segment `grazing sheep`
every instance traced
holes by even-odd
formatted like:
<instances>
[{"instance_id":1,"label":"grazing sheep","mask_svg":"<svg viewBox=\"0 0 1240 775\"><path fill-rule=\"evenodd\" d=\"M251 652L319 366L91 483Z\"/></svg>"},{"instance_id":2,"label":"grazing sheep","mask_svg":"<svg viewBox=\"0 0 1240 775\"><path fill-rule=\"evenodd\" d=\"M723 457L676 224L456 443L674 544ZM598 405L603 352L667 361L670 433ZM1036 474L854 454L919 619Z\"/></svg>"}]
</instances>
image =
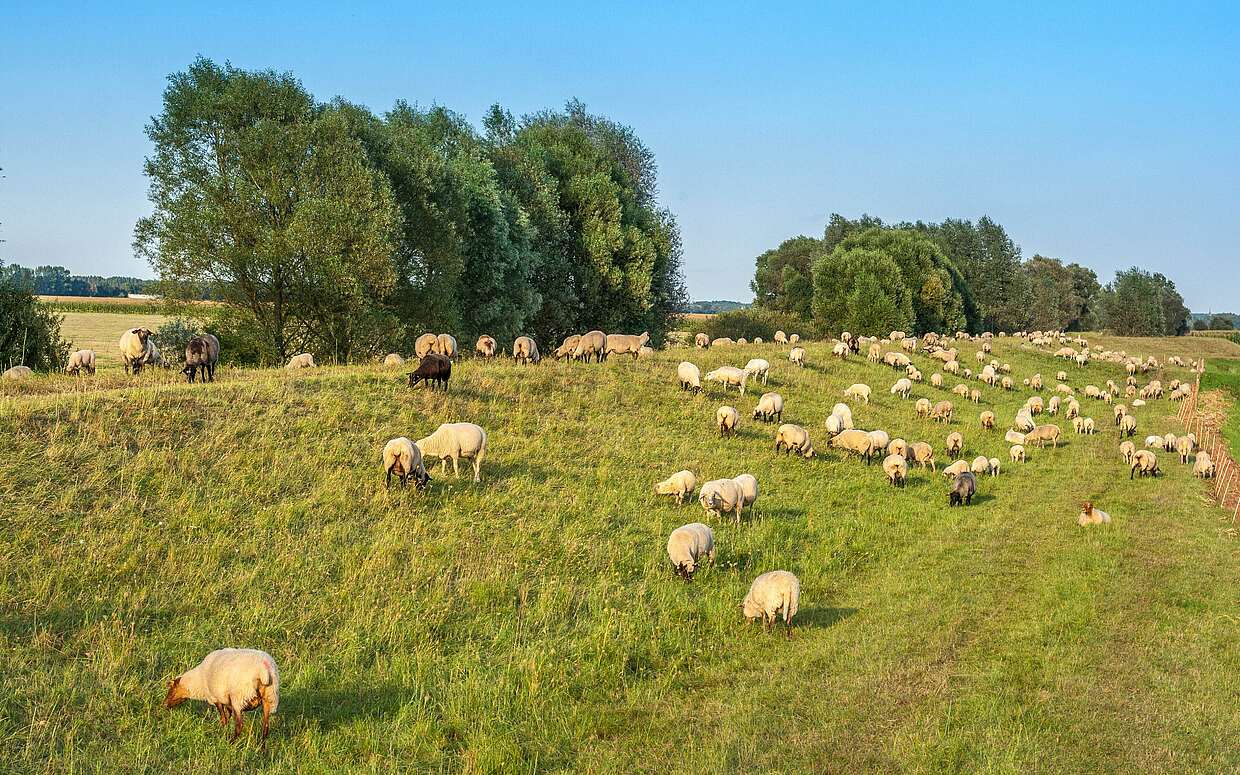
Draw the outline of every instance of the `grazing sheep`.
<instances>
[{"instance_id":1,"label":"grazing sheep","mask_svg":"<svg viewBox=\"0 0 1240 775\"><path fill-rule=\"evenodd\" d=\"M951 391L953 394L961 396L963 398L967 398L969 395L969 389L967 385L961 384L957 384Z\"/></svg>"},{"instance_id":2,"label":"grazing sheep","mask_svg":"<svg viewBox=\"0 0 1240 775\"><path fill-rule=\"evenodd\" d=\"M975 388L969 391L969 397L972 402L976 404L980 402L981 395L981 391Z\"/></svg>"},{"instance_id":3,"label":"grazing sheep","mask_svg":"<svg viewBox=\"0 0 1240 775\"><path fill-rule=\"evenodd\" d=\"M1164 440L1162 436L1154 435L1150 435L1145 438L1144 445L1148 447L1157 447L1161 448L1164 444Z\"/></svg>"},{"instance_id":4,"label":"grazing sheep","mask_svg":"<svg viewBox=\"0 0 1240 775\"><path fill-rule=\"evenodd\" d=\"M798 344L801 340L800 334L793 333L788 335L788 344L794 346Z\"/></svg>"},{"instance_id":5,"label":"grazing sheep","mask_svg":"<svg viewBox=\"0 0 1240 775\"><path fill-rule=\"evenodd\" d=\"M1143 449L1138 451L1134 454L1133 461L1130 465L1130 480L1139 473L1140 476L1151 476L1156 477L1160 472L1156 455L1152 452L1148 450Z\"/></svg>"},{"instance_id":6,"label":"grazing sheep","mask_svg":"<svg viewBox=\"0 0 1240 775\"><path fill-rule=\"evenodd\" d=\"M677 376L678 382L682 390L688 389L698 392L702 392L701 381L701 373L699 368L693 363L686 361L682 361L677 368Z\"/></svg>"},{"instance_id":7,"label":"grazing sheep","mask_svg":"<svg viewBox=\"0 0 1240 775\"><path fill-rule=\"evenodd\" d=\"M963 471L956 475L949 493L949 507L959 505L964 506L971 505L971 499L976 491L976 477L972 471Z\"/></svg>"},{"instance_id":8,"label":"grazing sheep","mask_svg":"<svg viewBox=\"0 0 1240 775\"><path fill-rule=\"evenodd\" d=\"M85 349L76 351L70 355L66 368L66 373L78 375L84 372L91 375L96 374L96 353L92 350Z\"/></svg>"},{"instance_id":9,"label":"grazing sheep","mask_svg":"<svg viewBox=\"0 0 1240 775\"><path fill-rule=\"evenodd\" d=\"M297 355L292 356L286 366L286 370L294 370L308 368L315 368L316 366L312 353L302 353Z\"/></svg>"},{"instance_id":10,"label":"grazing sheep","mask_svg":"<svg viewBox=\"0 0 1240 775\"><path fill-rule=\"evenodd\" d=\"M794 574L781 570L775 570L763 574L755 579L742 603L742 612L747 621L753 622L762 617L764 629L768 631L781 613L784 621L787 637L792 638L792 619L798 611L800 587L799 581Z\"/></svg>"},{"instance_id":11,"label":"grazing sheep","mask_svg":"<svg viewBox=\"0 0 1240 775\"><path fill-rule=\"evenodd\" d=\"M1041 397L1034 396L1027 399L1025 406L1029 411L1031 415L1036 415L1042 413L1044 409L1044 405Z\"/></svg>"},{"instance_id":12,"label":"grazing sheep","mask_svg":"<svg viewBox=\"0 0 1240 775\"><path fill-rule=\"evenodd\" d=\"M220 352L219 340L213 334L205 333L190 339L185 348L185 366L182 370L190 383L194 383L196 374L201 370L203 382L214 381L214 375Z\"/></svg>"},{"instance_id":13,"label":"grazing sheep","mask_svg":"<svg viewBox=\"0 0 1240 775\"><path fill-rule=\"evenodd\" d=\"M417 441L416 445L423 456L436 457L440 459L441 472L446 474L447 460L451 458L455 477L459 477L459 459L464 458L473 462L475 483L480 481L480 469L486 453L487 435L484 429L472 422L442 423L434 433Z\"/></svg>"},{"instance_id":14,"label":"grazing sheep","mask_svg":"<svg viewBox=\"0 0 1240 775\"><path fill-rule=\"evenodd\" d=\"M729 346L735 344L735 341L729 337L717 337L711 341L711 346L716 347Z\"/></svg>"},{"instance_id":15,"label":"grazing sheep","mask_svg":"<svg viewBox=\"0 0 1240 775\"><path fill-rule=\"evenodd\" d=\"M1005 441L1010 444L1023 444L1025 440L1025 436L1024 433L1014 430L1010 430L1005 433Z\"/></svg>"},{"instance_id":16,"label":"grazing sheep","mask_svg":"<svg viewBox=\"0 0 1240 775\"><path fill-rule=\"evenodd\" d=\"M1167 433L1164 437L1161 445L1164 451L1171 452L1175 451L1177 442L1177 436L1173 433Z\"/></svg>"},{"instance_id":17,"label":"grazing sheep","mask_svg":"<svg viewBox=\"0 0 1240 775\"><path fill-rule=\"evenodd\" d=\"M733 479L721 479L709 481L703 484L699 491L699 501L709 517L721 518L723 514L730 513L734 514L734 521L738 526L741 520L744 506L744 495L741 485Z\"/></svg>"},{"instance_id":18,"label":"grazing sheep","mask_svg":"<svg viewBox=\"0 0 1240 775\"><path fill-rule=\"evenodd\" d=\"M926 398L919 398L915 403L915 411L918 418L923 418L929 417L931 413L931 402Z\"/></svg>"},{"instance_id":19,"label":"grazing sheep","mask_svg":"<svg viewBox=\"0 0 1240 775\"><path fill-rule=\"evenodd\" d=\"M1193 472L1194 477L1204 478L1213 478L1215 475L1215 465L1209 453L1204 450L1197 453L1194 463Z\"/></svg>"},{"instance_id":20,"label":"grazing sheep","mask_svg":"<svg viewBox=\"0 0 1240 775\"><path fill-rule=\"evenodd\" d=\"M829 440L829 446L860 455L864 458L867 464L871 462L873 455L883 448L875 448L874 440L867 431L853 429L844 431Z\"/></svg>"},{"instance_id":21,"label":"grazing sheep","mask_svg":"<svg viewBox=\"0 0 1240 775\"><path fill-rule=\"evenodd\" d=\"M764 341L762 337L754 337L753 342L753 344L757 345L761 345L765 342Z\"/></svg>"},{"instance_id":22,"label":"grazing sheep","mask_svg":"<svg viewBox=\"0 0 1240 775\"><path fill-rule=\"evenodd\" d=\"M805 358L806 352L804 348L799 346L791 348L789 355L790 362L800 367L805 367Z\"/></svg>"},{"instance_id":23,"label":"grazing sheep","mask_svg":"<svg viewBox=\"0 0 1240 775\"><path fill-rule=\"evenodd\" d=\"M898 395L903 399L908 399L912 389L912 383L910 379L906 378L901 378L894 383L889 392L894 395Z\"/></svg>"},{"instance_id":24,"label":"grazing sheep","mask_svg":"<svg viewBox=\"0 0 1240 775\"><path fill-rule=\"evenodd\" d=\"M759 486L756 477L747 473L743 473L732 479L741 487L743 506L746 508L752 508L755 503L759 493Z\"/></svg>"},{"instance_id":25,"label":"grazing sheep","mask_svg":"<svg viewBox=\"0 0 1240 775\"><path fill-rule=\"evenodd\" d=\"M690 470L680 470L666 479L654 485L654 494L659 495L673 495L678 505L683 504L685 498L693 493L697 484L696 476Z\"/></svg>"},{"instance_id":26,"label":"grazing sheep","mask_svg":"<svg viewBox=\"0 0 1240 775\"><path fill-rule=\"evenodd\" d=\"M843 391L843 397L847 399L854 399L858 400L868 405L872 390L868 385L861 383L854 383Z\"/></svg>"},{"instance_id":27,"label":"grazing sheep","mask_svg":"<svg viewBox=\"0 0 1240 775\"><path fill-rule=\"evenodd\" d=\"M880 455L886 449L890 442L890 436L885 430L873 430L868 433L871 439L875 455Z\"/></svg>"},{"instance_id":28,"label":"grazing sheep","mask_svg":"<svg viewBox=\"0 0 1240 775\"><path fill-rule=\"evenodd\" d=\"M226 648L211 652L195 667L175 677L171 683L164 701L164 706L170 709L188 700L204 701L213 705L219 713L221 726L227 726L230 716L234 721L233 741L240 736L243 726L243 712L262 707L262 739L268 736L270 718L278 709L280 688L279 673L274 659L263 650Z\"/></svg>"},{"instance_id":29,"label":"grazing sheep","mask_svg":"<svg viewBox=\"0 0 1240 775\"><path fill-rule=\"evenodd\" d=\"M883 461L882 466L884 472L892 485L904 485L907 477L908 467L907 461L903 455L893 453L888 455Z\"/></svg>"},{"instance_id":30,"label":"grazing sheep","mask_svg":"<svg viewBox=\"0 0 1240 775\"><path fill-rule=\"evenodd\" d=\"M1136 416L1129 414L1125 414L1120 421L1120 437L1126 436L1130 437L1134 436L1137 429L1137 425Z\"/></svg>"},{"instance_id":31,"label":"grazing sheep","mask_svg":"<svg viewBox=\"0 0 1240 775\"><path fill-rule=\"evenodd\" d=\"M780 345L788 345L788 340L787 336L783 330L776 330L773 336L773 343Z\"/></svg>"},{"instance_id":32,"label":"grazing sheep","mask_svg":"<svg viewBox=\"0 0 1240 775\"><path fill-rule=\"evenodd\" d=\"M744 370L750 377L756 379L760 377L763 385L767 384L770 367L770 363L764 359L755 358L748 361Z\"/></svg>"},{"instance_id":33,"label":"grazing sheep","mask_svg":"<svg viewBox=\"0 0 1240 775\"><path fill-rule=\"evenodd\" d=\"M710 372L705 375L705 380L719 383L723 385L726 394L728 386L736 386L739 393L744 394L747 379L749 375L742 369L730 366L723 366Z\"/></svg>"},{"instance_id":34,"label":"grazing sheep","mask_svg":"<svg viewBox=\"0 0 1240 775\"><path fill-rule=\"evenodd\" d=\"M996 419L995 412L987 410L982 412L979 416L981 427L986 430L993 430L995 427Z\"/></svg>"},{"instance_id":35,"label":"grazing sheep","mask_svg":"<svg viewBox=\"0 0 1240 775\"><path fill-rule=\"evenodd\" d=\"M990 468L989 458L985 456L976 456L970 464L970 470L977 475L983 475L989 472Z\"/></svg>"},{"instance_id":36,"label":"grazing sheep","mask_svg":"<svg viewBox=\"0 0 1240 775\"><path fill-rule=\"evenodd\" d=\"M933 472L937 470L932 447L928 443L922 442L914 442L910 447L913 461L917 463L923 470L928 464Z\"/></svg>"},{"instance_id":37,"label":"grazing sheep","mask_svg":"<svg viewBox=\"0 0 1240 775\"><path fill-rule=\"evenodd\" d=\"M415 487L420 490L425 488L431 479L425 469L420 449L408 437L397 437L387 442L382 451L382 461L386 476L385 486L390 488L392 476L396 475L401 486L405 488L411 478L415 483Z\"/></svg>"},{"instance_id":38,"label":"grazing sheep","mask_svg":"<svg viewBox=\"0 0 1240 775\"><path fill-rule=\"evenodd\" d=\"M457 340L450 334L443 333L437 336L434 351L439 354L450 359L455 358L458 354L458 349Z\"/></svg>"},{"instance_id":39,"label":"grazing sheep","mask_svg":"<svg viewBox=\"0 0 1240 775\"><path fill-rule=\"evenodd\" d=\"M1086 435L1093 435L1096 431L1096 424L1094 419L1090 417L1083 418L1082 427L1082 433Z\"/></svg>"},{"instance_id":40,"label":"grazing sheep","mask_svg":"<svg viewBox=\"0 0 1240 775\"><path fill-rule=\"evenodd\" d=\"M1120 442L1119 449L1121 457L1124 460L1125 464L1131 465L1133 461L1136 450L1136 448L1132 441L1128 440Z\"/></svg>"},{"instance_id":41,"label":"grazing sheep","mask_svg":"<svg viewBox=\"0 0 1240 775\"><path fill-rule=\"evenodd\" d=\"M890 441L885 450L890 454L897 454L908 460L910 453L909 444L902 438L897 438Z\"/></svg>"},{"instance_id":42,"label":"grazing sheep","mask_svg":"<svg viewBox=\"0 0 1240 775\"><path fill-rule=\"evenodd\" d=\"M847 343L841 342L837 342L832 349L832 355L838 357L842 360L847 360L847 358L850 353L850 349Z\"/></svg>"},{"instance_id":43,"label":"grazing sheep","mask_svg":"<svg viewBox=\"0 0 1240 775\"><path fill-rule=\"evenodd\" d=\"M709 336L704 333L697 333L694 338L695 346L700 349L706 349L710 347L711 341Z\"/></svg>"},{"instance_id":44,"label":"grazing sheep","mask_svg":"<svg viewBox=\"0 0 1240 775\"><path fill-rule=\"evenodd\" d=\"M715 558L713 531L706 524L695 522L676 528L669 537L666 549L675 573L689 582L703 557L713 562Z\"/></svg>"},{"instance_id":45,"label":"grazing sheep","mask_svg":"<svg viewBox=\"0 0 1240 775\"><path fill-rule=\"evenodd\" d=\"M601 362L606 360L608 353L608 336L600 330L595 330L582 335L574 348L573 357L578 360L589 362L590 358L594 357L596 362Z\"/></svg>"},{"instance_id":46,"label":"grazing sheep","mask_svg":"<svg viewBox=\"0 0 1240 775\"><path fill-rule=\"evenodd\" d=\"M615 354L631 354L634 361L639 357L641 348L647 345L650 338L649 332L644 332L640 335L608 334L606 338L606 350L608 355Z\"/></svg>"},{"instance_id":47,"label":"grazing sheep","mask_svg":"<svg viewBox=\"0 0 1240 775\"><path fill-rule=\"evenodd\" d=\"M832 416L837 416L840 420L842 430L850 430L854 428L854 421L851 409L846 403L836 403L832 410Z\"/></svg>"},{"instance_id":48,"label":"grazing sheep","mask_svg":"<svg viewBox=\"0 0 1240 775\"><path fill-rule=\"evenodd\" d=\"M1001 387L1006 391L1012 391L1014 388L1014 382L1010 376L1004 376L1000 381Z\"/></svg>"},{"instance_id":49,"label":"grazing sheep","mask_svg":"<svg viewBox=\"0 0 1240 775\"><path fill-rule=\"evenodd\" d=\"M937 388L942 388L944 383L944 377L939 373L936 372L931 375L930 382L931 386Z\"/></svg>"},{"instance_id":50,"label":"grazing sheep","mask_svg":"<svg viewBox=\"0 0 1240 775\"><path fill-rule=\"evenodd\" d=\"M438 336L433 333L424 333L416 338L415 342L414 353L418 359L425 357L428 353L435 352L438 342Z\"/></svg>"},{"instance_id":51,"label":"grazing sheep","mask_svg":"<svg viewBox=\"0 0 1240 775\"><path fill-rule=\"evenodd\" d=\"M782 448L787 455L794 452L808 459L814 457L815 453L807 430L799 425L791 424L783 424L778 428L775 440L775 451L778 455Z\"/></svg>"},{"instance_id":52,"label":"grazing sheep","mask_svg":"<svg viewBox=\"0 0 1240 775\"><path fill-rule=\"evenodd\" d=\"M1068 419L1073 419L1080 416L1080 404L1074 399L1070 399L1066 405L1065 416Z\"/></svg>"},{"instance_id":53,"label":"grazing sheep","mask_svg":"<svg viewBox=\"0 0 1240 775\"><path fill-rule=\"evenodd\" d=\"M988 458L988 472L991 477L995 477L999 475L1001 466L1001 462L999 458Z\"/></svg>"},{"instance_id":54,"label":"grazing sheep","mask_svg":"<svg viewBox=\"0 0 1240 775\"><path fill-rule=\"evenodd\" d=\"M951 402L947 401L940 401L934 405L931 415L931 420L938 422L940 421L946 424L951 422L954 412L954 408Z\"/></svg>"},{"instance_id":55,"label":"grazing sheep","mask_svg":"<svg viewBox=\"0 0 1240 775\"><path fill-rule=\"evenodd\" d=\"M1041 391L1043 388L1043 382L1040 374L1034 374L1030 379L1030 387L1036 391Z\"/></svg>"},{"instance_id":56,"label":"grazing sheep","mask_svg":"<svg viewBox=\"0 0 1240 775\"><path fill-rule=\"evenodd\" d=\"M1073 428L1075 433L1080 434L1084 432L1084 418L1078 416L1074 418L1073 417L1072 422Z\"/></svg>"},{"instance_id":57,"label":"grazing sheep","mask_svg":"<svg viewBox=\"0 0 1240 775\"><path fill-rule=\"evenodd\" d=\"M542 359L536 342L532 337L524 336L519 336L514 340L512 350L514 361L518 363L525 364L538 363Z\"/></svg>"},{"instance_id":58,"label":"grazing sheep","mask_svg":"<svg viewBox=\"0 0 1240 775\"><path fill-rule=\"evenodd\" d=\"M475 353L478 357L485 358L494 358L498 353L498 343L493 337L484 334L479 337L475 345ZM557 358L559 354L557 350Z\"/></svg>"},{"instance_id":59,"label":"grazing sheep","mask_svg":"<svg viewBox=\"0 0 1240 775\"><path fill-rule=\"evenodd\" d=\"M1016 444L1010 447L1010 458L1012 462L1017 462L1024 463L1026 459L1026 454L1024 446L1021 444Z\"/></svg>"},{"instance_id":60,"label":"grazing sheep","mask_svg":"<svg viewBox=\"0 0 1240 775\"><path fill-rule=\"evenodd\" d=\"M1081 512L1078 516L1078 525L1083 527L1088 525L1109 524L1112 520L1108 513L1095 508L1091 502L1087 501L1083 503Z\"/></svg>"},{"instance_id":61,"label":"grazing sheep","mask_svg":"<svg viewBox=\"0 0 1240 775\"><path fill-rule=\"evenodd\" d=\"M1057 415L1061 405L1060 396L1052 396L1046 404L1046 413L1050 415Z\"/></svg>"},{"instance_id":62,"label":"grazing sheep","mask_svg":"<svg viewBox=\"0 0 1240 775\"><path fill-rule=\"evenodd\" d=\"M739 412L733 407L725 405L718 408L716 414L716 423L721 437L734 435L739 422Z\"/></svg>"},{"instance_id":63,"label":"grazing sheep","mask_svg":"<svg viewBox=\"0 0 1240 775\"><path fill-rule=\"evenodd\" d=\"M573 357L582 336L574 334L566 337L562 342L560 346L556 349L554 354L557 360Z\"/></svg>"},{"instance_id":64,"label":"grazing sheep","mask_svg":"<svg viewBox=\"0 0 1240 775\"><path fill-rule=\"evenodd\" d=\"M869 345L867 353L868 360L876 363L880 361L882 353L882 349L880 344L876 342Z\"/></svg>"},{"instance_id":65,"label":"grazing sheep","mask_svg":"<svg viewBox=\"0 0 1240 775\"><path fill-rule=\"evenodd\" d=\"M382 366L398 366L404 364L405 360L402 356L397 353L389 353L384 358L382 362Z\"/></svg>"},{"instance_id":66,"label":"grazing sheep","mask_svg":"<svg viewBox=\"0 0 1240 775\"><path fill-rule=\"evenodd\" d=\"M1189 456L1193 453L1195 444L1193 439L1188 436L1184 436L1177 439L1175 443L1175 448L1180 458L1182 464L1187 464Z\"/></svg>"},{"instance_id":67,"label":"grazing sheep","mask_svg":"<svg viewBox=\"0 0 1240 775\"><path fill-rule=\"evenodd\" d=\"M841 417L833 414L827 417L825 421L825 426L830 436L837 435L845 429Z\"/></svg>"},{"instance_id":68,"label":"grazing sheep","mask_svg":"<svg viewBox=\"0 0 1240 775\"><path fill-rule=\"evenodd\" d=\"M408 374L409 387L413 388L421 381L425 380L432 390L438 387L447 392L452 369L452 363L450 359L437 353L431 352L424 356L414 371Z\"/></svg>"},{"instance_id":69,"label":"grazing sheep","mask_svg":"<svg viewBox=\"0 0 1240 775\"><path fill-rule=\"evenodd\" d=\"M764 422L778 421L782 422L782 413L784 402L780 394L773 392L767 392L762 395L759 400L753 411L753 419L760 419Z\"/></svg>"},{"instance_id":70,"label":"grazing sheep","mask_svg":"<svg viewBox=\"0 0 1240 775\"><path fill-rule=\"evenodd\" d=\"M1040 449L1044 447L1045 442L1050 441L1056 449L1061 435L1061 430L1058 425L1050 424L1036 426L1033 430L1026 434L1026 439L1025 443L1036 442Z\"/></svg>"},{"instance_id":71,"label":"grazing sheep","mask_svg":"<svg viewBox=\"0 0 1240 775\"><path fill-rule=\"evenodd\" d=\"M138 374L144 364L153 362L151 349L148 345L153 343L150 338L154 332L146 328L134 328L123 333L119 341L119 346L123 364L127 373Z\"/></svg>"},{"instance_id":72,"label":"grazing sheep","mask_svg":"<svg viewBox=\"0 0 1240 775\"><path fill-rule=\"evenodd\" d=\"M33 376L33 371L30 367L23 365L18 365L9 368L0 375L0 379L9 380L23 380Z\"/></svg>"},{"instance_id":73,"label":"grazing sheep","mask_svg":"<svg viewBox=\"0 0 1240 775\"><path fill-rule=\"evenodd\" d=\"M947 437L945 451L949 456L954 457L960 455L963 449L963 437L961 433L957 432L952 432Z\"/></svg>"}]
</instances>

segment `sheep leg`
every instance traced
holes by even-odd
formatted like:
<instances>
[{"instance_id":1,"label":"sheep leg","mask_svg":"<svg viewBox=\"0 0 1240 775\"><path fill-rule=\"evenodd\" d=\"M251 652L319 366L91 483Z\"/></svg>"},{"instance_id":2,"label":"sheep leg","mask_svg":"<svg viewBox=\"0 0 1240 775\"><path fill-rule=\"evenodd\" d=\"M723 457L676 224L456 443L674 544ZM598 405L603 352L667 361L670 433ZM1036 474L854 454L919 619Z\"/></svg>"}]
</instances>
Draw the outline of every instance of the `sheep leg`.
<instances>
[{"instance_id":1,"label":"sheep leg","mask_svg":"<svg viewBox=\"0 0 1240 775\"><path fill-rule=\"evenodd\" d=\"M480 468L482 460L482 453L480 450L477 455L475 455L473 463L474 467L474 482L480 482Z\"/></svg>"},{"instance_id":2,"label":"sheep leg","mask_svg":"<svg viewBox=\"0 0 1240 775\"><path fill-rule=\"evenodd\" d=\"M228 722L230 712L227 706L223 703L216 703L215 706L219 714L220 726L226 726Z\"/></svg>"},{"instance_id":3,"label":"sheep leg","mask_svg":"<svg viewBox=\"0 0 1240 775\"><path fill-rule=\"evenodd\" d=\"M234 731L231 738L231 741L237 741L241 735L243 727L243 713L235 707L233 710L235 721Z\"/></svg>"},{"instance_id":4,"label":"sheep leg","mask_svg":"<svg viewBox=\"0 0 1240 775\"><path fill-rule=\"evenodd\" d=\"M452 459L453 469L454 473L454 477L459 478L459 456L453 456Z\"/></svg>"},{"instance_id":5,"label":"sheep leg","mask_svg":"<svg viewBox=\"0 0 1240 775\"><path fill-rule=\"evenodd\" d=\"M261 739L265 741L269 732L269 723L272 712L273 704L270 689L270 687L261 687L260 691L262 702L263 713L262 720L262 732Z\"/></svg>"}]
</instances>

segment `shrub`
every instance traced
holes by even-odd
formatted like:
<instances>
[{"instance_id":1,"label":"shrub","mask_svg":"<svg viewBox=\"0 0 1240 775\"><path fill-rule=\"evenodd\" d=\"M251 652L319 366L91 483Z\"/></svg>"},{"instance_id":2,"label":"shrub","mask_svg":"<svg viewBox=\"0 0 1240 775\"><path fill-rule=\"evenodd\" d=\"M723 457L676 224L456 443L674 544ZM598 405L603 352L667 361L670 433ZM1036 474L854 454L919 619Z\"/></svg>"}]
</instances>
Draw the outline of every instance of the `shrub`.
<instances>
[{"instance_id":1,"label":"shrub","mask_svg":"<svg viewBox=\"0 0 1240 775\"><path fill-rule=\"evenodd\" d=\"M181 317L177 317L165 323L154 332L153 337L162 352L164 359L170 363L177 363L181 362L187 343L201 331L197 321Z\"/></svg>"},{"instance_id":2,"label":"shrub","mask_svg":"<svg viewBox=\"0 0 1240 775\"><path fill-rule=\"evenodd\" d=\"M756 336L770 342L776 330L782 330L789 334L798 333L802 338L809 340L821 338L818 329L812 322L793 314L757 308L750 308L727 312L698 321L699 325L695 330L707 333L712 339L720 337L745 338L752 341Z\"/></svg>"},{"instance_id":3,"label":"shrub","mask_svg":"<svg viewBox=\"0 0 1240 775\"><path fill-rule=\"evenodd\" d=\"M14 365L25 365L36 371L49 371L62 368L67 360L70 345L60 337L60 326L63 319L35 298L32 286L13 276L0 278L0 372Z\"/></svg>"}]
</instances>

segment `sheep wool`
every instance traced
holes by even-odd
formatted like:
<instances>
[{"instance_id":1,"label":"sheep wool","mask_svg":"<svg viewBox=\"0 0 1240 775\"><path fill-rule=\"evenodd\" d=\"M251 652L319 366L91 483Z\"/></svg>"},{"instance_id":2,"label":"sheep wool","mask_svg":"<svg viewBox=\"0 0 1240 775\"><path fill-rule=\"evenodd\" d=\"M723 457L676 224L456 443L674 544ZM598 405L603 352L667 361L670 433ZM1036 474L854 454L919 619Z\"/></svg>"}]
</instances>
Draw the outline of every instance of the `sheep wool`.
<instances>
[{"instance_id":1,"label":"sheep wool","mask_svg":"<svg viewBox=\"0 0 1240 775\"><path fill-rule=\"evenodd\" d=\"M694 522L682 526L674 530L669 537L667 544L667 553L675 572L690 582L703 557L714 562L715 554L713 531L709 526L699 522Z\"/></svg>"},{"instance_id":2,"label":"sheep wool","mask_svg":"<svg viewBox=\"0 0 1240 775\"><path fill-rule=\"evenodd\" d=\"M677 376L678 382L682 390L688 389L697 392L701 392L701 373L699 368L693 363L686 361L682 361L677 368Z\"/></svg>"},{"instance_id":3,"label":"sheep wool","mask_svg":"<svg viewBox=\"0 0 1240 775\"><path fill-rule=\"evenodd\" d=\"M421 451L408 437L398 437L388 441L382 451L382 460L386 478L386 486L390 487L392 476L396 475L401 485L405 486L411 478L418 489L424 489L430 479L424 468Z\"/></svg>"},{"instance_id":4,"label":"sheep wool","mask_svg":"<svg viewBox=\"0 0 1240 775\"><path fill-rule=\"evenodd\" d=\"M216 707L222 725L227 725L230 715L235 723L232 739L237 739L243 729L243 712L262 707L262 738L267 739L270 717L276 713L279 704L280 684L279 672L274 659L266 652L255 649L224 648L211 652L195 667L175 677L171 683L164 702L165 708L173 708L188 700L206 701Z\"/></svg>"},{"instance_id":5,"label":"sheep wool","mask_svg":"<svg viewBox=\"0 0 1240 775\"><path fill-rule=\"evenodd\" d=\"M481 465L486 455L487 435L484 429L473 423L442 423L434 433L417 441L416 445L423 456L436 457L440 458L441 472L446 473L447 460L452 459L454 475L459 477L459 459L464 458L473 462L474 474L474 481L479 483Z\"/></svg>"},{"instance_id":6,"label":"sheep wool","mask_svg":"<svg viewBox=\"0 0 1240 775\"><path fill-rule=\"evenodd\" d=\"M720 479L707 482L699 489L699 502L709 517L719 518L724 514L733 513L735 523L739 525L743 514L744 504L744 493L740 484L733 479Z\"/></svg>"},{"instance_id":7,"label":"sheep wool","mask_svg":"<svg viewBox=\"0 0 1240 775\"><path fill-rule=\"evenodd\" d=\"M695 489L697 482L696 477L690 470L680 470L664 480L654 485L654 491L656 495L670 495L674 496L678 505L683 504L686 497L691 495Z\"/></svg>"},{"instance_id":8,"label":"sheep wool","mask_svg":"<svg viewBox=\"0 0 1240 775\"><path fill-rule=\"evenodd\" d=\"M716 414L716 423L721 437L724 436L734 435L739 421L739 412L733 407L725 405L718 408Z\"/></svg>"},{"instance_id":9,"label":"sheep wool","mask_svg":"<svg viewBox=\"0 0 1240 775\"><path fill-rule=\"evenodd\" d=\"M799 607L800 582L794 574L780 569L759 575L753 582L742 603L742 612L746 619L752 623L760 617L767 632L781 614L784 620L787 637L792 638L792 621Z\"/></svg>"},{"instance_id":10,"label":"sheep wool","mask_svg":"<svg viewBox=\"0 0 1240 775\"><path fill-rule=\"evenodd\" d=\"M73 374L80 374L84 372L93 375L96 370L96 355L93 350L83 349L75 352L70 355L66 368L66 373Z\"/></svg>"},{"instance_id":11,"label":"sheep wool","mask_svg":"<svg viewBox=\"0 0 1240 775\"><path fill-rule=\"evenodd\" d=\"M309 353L302 353L291 357L285 368L288 370L293 370L316 367L313 355Z\"/></svg>"}]
</instances>

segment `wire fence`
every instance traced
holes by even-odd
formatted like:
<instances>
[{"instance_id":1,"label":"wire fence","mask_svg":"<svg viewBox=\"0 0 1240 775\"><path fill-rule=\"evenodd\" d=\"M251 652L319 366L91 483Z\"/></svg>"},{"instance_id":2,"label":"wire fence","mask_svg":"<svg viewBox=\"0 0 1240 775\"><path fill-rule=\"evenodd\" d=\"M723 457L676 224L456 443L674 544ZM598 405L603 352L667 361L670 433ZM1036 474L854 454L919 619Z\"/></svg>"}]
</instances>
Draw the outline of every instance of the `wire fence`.
<instances>
[{"instance_id":1,"label":"wire fence","mask_svg":"<svg viewBox=\"0 0 1240 775\"><path fill-rule=\"evenodd\" d=\"M1216 501L1225 509L1233 511L1233 525L1240 516L1240 468L1231 455L1228 443L1212 426L1206 424L1205 417L1198 412L1198 396L1200 388L1200 377L1205 365L1199 365L1191 394L1183 403L1178 413L1178 419L1188 432L1196 436L1198 443L1197 449L1206 451L1216 467L1212 480L1212 493Z\"/></svg>"}]
</instances>

